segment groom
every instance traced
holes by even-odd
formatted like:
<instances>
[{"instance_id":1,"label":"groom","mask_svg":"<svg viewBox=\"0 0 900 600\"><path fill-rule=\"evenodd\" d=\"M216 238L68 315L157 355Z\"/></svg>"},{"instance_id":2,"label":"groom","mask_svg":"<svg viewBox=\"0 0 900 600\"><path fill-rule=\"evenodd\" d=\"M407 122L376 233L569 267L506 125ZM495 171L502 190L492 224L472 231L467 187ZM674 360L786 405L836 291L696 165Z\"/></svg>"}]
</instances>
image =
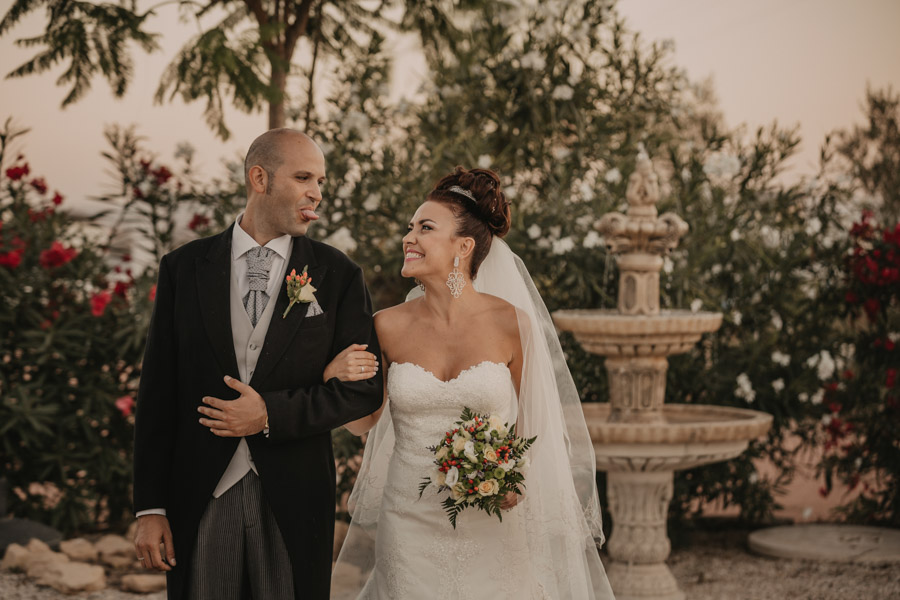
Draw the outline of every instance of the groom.
<instances>
[{"instance_id":1,"label":"groom","mask_svg":"<svg viewBox=\"0 0 900 600\"><path fill-rule=\"evenodd\" d=\"M335 477L330 430L374 412L382 403L382 374L359 381L323 380L323 370L340 351L354 343L367 344L374 356L380 356L373 321L373 308L359 267L335 249L305 237L320 201L326 166L321 149L306 135L288 128L269 131L253 141L245 160L247 209L227 231L183 246L162 258L141 378L135 424L134 505L138 520L135 542L138 557L146 567L168 572L168 599L221 600L252 598L259 600L328 599L333 544ZM290 305L285 274L302 274L307 265L309 279L299 302Z\"/></svg>"}]
</instances>

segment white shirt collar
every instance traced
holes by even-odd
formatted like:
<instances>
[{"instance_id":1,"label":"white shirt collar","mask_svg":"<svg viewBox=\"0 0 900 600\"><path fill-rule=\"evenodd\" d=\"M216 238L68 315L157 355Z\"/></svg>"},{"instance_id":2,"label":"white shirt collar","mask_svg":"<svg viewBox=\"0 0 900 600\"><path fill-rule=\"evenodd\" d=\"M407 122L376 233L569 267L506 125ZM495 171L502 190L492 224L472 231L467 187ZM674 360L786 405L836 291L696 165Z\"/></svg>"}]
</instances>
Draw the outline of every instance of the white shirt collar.
<instances>
[{"instance_id":1,"label":"white shirt collar","mask_svg":"<svg viewBox=\"0 0 900 600\"><path fill-rule=\"evenodd\" d=\"M232 259L236 260L243 256L249 250L260 245L239 225L244 213L241 213L236 219L233 229L232 248ZM269 241L265 246L276 252L282 259L287 260L292 238L288 233Z\"/></svg>"}]
</instances>

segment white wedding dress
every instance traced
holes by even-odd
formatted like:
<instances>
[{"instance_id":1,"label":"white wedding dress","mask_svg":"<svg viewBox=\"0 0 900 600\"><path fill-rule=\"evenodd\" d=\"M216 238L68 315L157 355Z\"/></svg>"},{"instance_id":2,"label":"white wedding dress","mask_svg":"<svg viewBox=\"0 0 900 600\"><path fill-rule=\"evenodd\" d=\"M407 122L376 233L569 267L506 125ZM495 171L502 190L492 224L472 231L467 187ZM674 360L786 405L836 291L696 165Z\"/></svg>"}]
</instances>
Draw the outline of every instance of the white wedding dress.
<instances>
[{"instance_id":1,"label":"white wedding dress","mask_svg":"<svg viewBox=\"0 0 900 600\"><path fill-rule=\"evenodd\" d=\"M514 414L516 398L509 371L504 364L483 362L466 369L450 381L443 381L414 363L394 363L388 370L388 388L396 440L388 471L375 546L375 569L360 597L367 599L386 599L427 598L437 600L488 599L541 599L550 597L543 593L533 570L540 565L531 565L520 506L505 512L503 521L474 508L467 509L458 516L457 529L453 529L441 504L448 491L439 495L432 486L419 498L419 481L433 469L433 456L426 448L438 443L466 406L481 414L496 414L507 420Z\"/></svg>"},{"instance_id":2,"label":"white wedding dress","mask_svg":"<svg viewBox=\"0 0 900 600\"><path fill-rule=\"evenodd\" d=\"M509 370L504 364L487 361L472 365L447 382L412 362L392 363L387 372L387 396L380 420L368 436L362 464L349 503L352 521L332 575L332 600L614 600L597 548L603 541L593 450L577 392L567 367L552 321L524 265L502 240L496 238L473 286L477 291L497 296L515 305L524 359L518 397ZM438 493L430 486L419 499L419 484L433 469L433 455L429 450L458 419L465 406L479 413L498 414L505 422L516 423L518 435L538 438L527 454L532 464L525 476L524 496L515 507L503 513L503 520L471 507L460 513L454 530L441 504L448 492Z\"/></svg>"}]
</instances>

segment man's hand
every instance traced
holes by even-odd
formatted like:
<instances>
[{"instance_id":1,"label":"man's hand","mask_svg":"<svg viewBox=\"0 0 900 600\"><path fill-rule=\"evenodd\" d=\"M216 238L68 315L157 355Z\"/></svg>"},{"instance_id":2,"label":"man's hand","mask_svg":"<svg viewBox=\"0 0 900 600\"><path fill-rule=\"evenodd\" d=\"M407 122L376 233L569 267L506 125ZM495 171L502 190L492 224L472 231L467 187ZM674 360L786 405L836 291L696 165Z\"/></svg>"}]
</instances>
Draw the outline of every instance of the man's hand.
<instances>
[{"instance_id":1,"label":"man's hand","mask_svg":"<svg viewBox=\"0 0 900 600\"><path fill-rule=\"evenodd\" d=\"M210 418L200 418L199 422L203 425L209 427L213 434L224 437L243 437L256 434L263 430L265 426L267 415L266 405L261 396L249 386L227 375L224 380L227 385L241 394L239 398L229 401L211 397L203 397L203 401L207 406L201 406L196 410Z\"/></svg>"},{"instance_id":2,"label":"man's hand","mask_svg":"<svg viewBox=\"0 0 900 600\"><path fill-rule=\"evenodd\" d=\"M176 563L172 534L167 517L162 515L150 514L139 517L134 540L137 557L145 569L154 569L158 571L171 571Z\"/></svg>"}]
</instances>

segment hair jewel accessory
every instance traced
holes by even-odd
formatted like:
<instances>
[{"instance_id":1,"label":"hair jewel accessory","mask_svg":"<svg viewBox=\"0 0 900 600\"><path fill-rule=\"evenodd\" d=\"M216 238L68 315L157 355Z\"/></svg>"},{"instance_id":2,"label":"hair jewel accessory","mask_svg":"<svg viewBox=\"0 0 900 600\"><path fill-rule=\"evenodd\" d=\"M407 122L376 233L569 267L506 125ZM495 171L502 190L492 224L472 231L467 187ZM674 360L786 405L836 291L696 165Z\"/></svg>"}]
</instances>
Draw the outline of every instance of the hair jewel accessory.
<instances>
[{"instance_id":1,"label":"hair jewel accessory","mask_svg":"<svg viewBox=\"0 0 900 600\"><path fill-rule=\"evenodd\" d=\"M478 203L472 192L466 189L459 186L452 186L446 189L449 191L456 193L466 197L472 201Z\"/></svg>"}]
</instances>

